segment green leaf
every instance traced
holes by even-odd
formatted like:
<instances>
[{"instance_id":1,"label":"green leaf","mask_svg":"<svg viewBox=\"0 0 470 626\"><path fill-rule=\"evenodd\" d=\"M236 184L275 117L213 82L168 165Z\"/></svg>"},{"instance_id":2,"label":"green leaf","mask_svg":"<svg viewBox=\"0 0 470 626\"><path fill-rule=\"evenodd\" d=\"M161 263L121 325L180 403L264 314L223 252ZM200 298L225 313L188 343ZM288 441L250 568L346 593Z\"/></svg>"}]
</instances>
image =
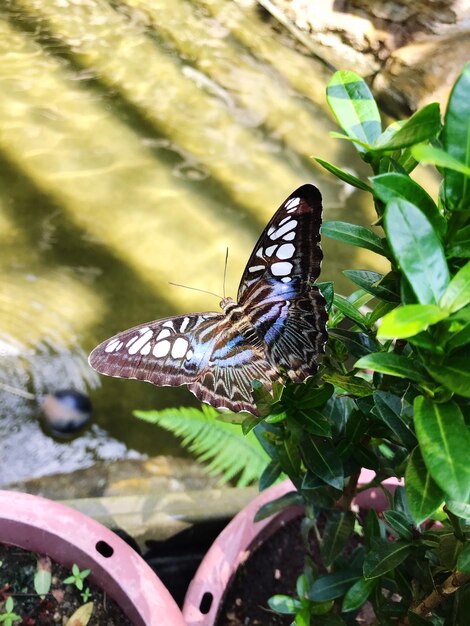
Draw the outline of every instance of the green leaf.
<instances>
[{"instance_id":1,"label":"green leaf","mask_svg":"<svg viewBox=\"0 0 470 626\"><path fill-rule=\"evenodd\" d=\"M366 249L386 257L387 255L383 247L380 237L373 231L365 227L342 221L327 220L322 224L321 231L322 235L341 242L354 246Z\"/></svg>"},{"instance_id":2,"label":"green leaf","mask_svg":"<svg viewBox=\"0 0 470 626\"><path fill-rule=\"evenodd\" d=\"M321 543L320 550L323 562L326 567L331 566L336 558L342 551L346 543L351 536L354 530L355 516L351 511L330 510L327 515L327 519Z\"/></svg>"},{"instance_id":3,"label":"green leaf","mask_svg":"<svg viewBox=\"0 0 470 626\"><path fill-rule=\"evenodd\" d=\"M259 480L259 487L260 491L264 490L270 486L279 478L282 473L282 469L280 465L277 461L271 461L267 466L263 472Z\"/></svg>"},{"instance_id":4,"label":"green leaf","mask_svg":"<svg viewBox=\"0 0 470 626\"><path fill-rule=\"evenodd\" d=\"M207 463L206 467L211 475L221 476L221 482L227 482L237 477L236 486L243 486L257 481L261 475L269 458L260 445L253 431L244 436L239 425L218 421L219 413L211 407L203 405L201 409L191 408L175 408L158 411L135 411L134 415L148 422L155 424L182 438L182 446L188 449L201 462Z\"/></svg>"},{"instance_id":5,"label":"green leaf","mask_svg":"<svg viewBox=\"0 0 470 626\"><path fill-rule=\"evenodd\" d=\"M339 310L342 314L350 319L362 327L367 329L367 325L365 317L361 314L357 308L346 298L338 294L335 294L334 299L334 304Z\"/></svg>"},{"instance_id":6,"label":"green leaf","mask_svg":"<svg viewBox=\"0 0 470 626\"><path fill-rule=\"evenodd\" d=\"M450 312L455 312L470 303L470 261L461 268L451 280L440 300L440 306Z\"/></svg>"},{"instance_id":7,"label":"green leaf","mask_svg":"<svg viewBox=\"0 0 470 626\"><path fill-rule=\"evenodd\" d=\"M461 173L451 170L446 171L444 177L444 194L448 208L452 210L467 210L470 199L470 82L470 64L467 64L454 85L450 95L445 117L444 129L442 134L444 150L458 161L466 165L468 169L467 173Z\"/></svg>"},{"instance_id":8,"label":"green leaf","mask_svg":"<svg viewBox=\"0 0 470 626\"><path fill-rule=\"evenodd\" d=\"M342 464L334 446L329 440L319 438L305 434L301 442L301 452L305 465L312 473L320 478L326 483L337 489L342 489L343 486L344 476Z\"/></svg>"},{"instance_id":9,"label":"green leaf","mask_svg":"<svg viewBox=\"0 0 470 626\"><path fill-rule=\"evenodd\" d=\"M394 402L396 399L396 395L381 391L376 391L373 395L375 405L371 412L381 419L397 437L399 442L405 446L410 450L416 446L417 442L415 435L408 425L397 412Z\"/></svg>"},{"instance_id":10,"label":"green leaf","mask_svg":"<svg viewBox=\"0 0 470 626\"><path fill-rule=\"evenodd\" d=\"M397 511L384 511L383 515L386 521L390 527L398 537L402 539L411 541L413 538L412 526L409 519L404 514Z\"/></svg>"},{"instance_id":11,"label":"green leaf","mask_svg":"<svg viewBox=\"0 0 470 626\"><path fill-rule=\"evenodd\" d=\"M450 257L465 258L470 258L470 225L462 228L457 232L449 243L448 254Z\"/></svg>"},{"instance_id":12,"label":"green leaf","mask_svg":"<svg viewBox=\"0 0 470 626\"><path fill-rule=\"evenodd\" d=\"M316 161L323 167L338 178L351 185L362 190L370 192L372 191L371 187L364 182L360 179L330 163L329 162L317 157L314 157L315 161Z\"/></svg>"},{"instance_id":13,"label":"green leaf","mask_svg":"<svg viewBox=\"0 0 470 626\"><path fill-rule=\"evenodd\" d=\"M466 164L457 159L447 152L434 146L420 144L411 148L411 151L414 157L421 163L427 163L450 170L453 172L458 172L466 177L470 177L470 167Z\"/></svg>"},{"instance_id":14,"label":"green leaf","mask_svg":"<svg viewBox=\"0 0 470 626\"><path fill-rule=\"evenodd\" d=\"M340 388L345 392L360 397L370 395L372 388L363 378L351 375L330 374L324 373L322 378L326 381L331 383Z\"/></svg>"},{"instance_id":15,"label":"green leaf","mask_svg":"<svg viewBox=\"0 0 470 626\"><path fill-rule=\"evenodd\" d=\"M409 508L414 519L417 525L422 523L433 513L437 510L444 500L444 493L435 482L425 464L419 447L415 447L408 461L405 474L405 489Z\"/></svg>"},{"instance_id":16,"label":"green leaf","mask_svg":"<svg viewBox=\"0 0 470 626\"><path fill-rule=\"evenodd\" d=\"M277 594L268 599L268 604L270 608L278 613L282 614L293 615L303 607L300 601L287 595Z\"/></svg>"},{"instance_id":17,"label":"green leaf","mask_svg":"<svg viewBox=\"0 0 470 626\"><path fill-rule=\"evenodd\" d=\"M470 494L470 465L467 460L470 448L470 434L458 405L451 401L442 404L438 404L427 398L420 396L414 400L415 427L417 436L424 461L434 480L449 497L458 500L466 501Z\"/></svg>"},{"instance_id":18,"label":"green leaf","mask_svg":"<svg viewBox=\"0 0 470 626\"><path fill-rule=\"evenodd\" d=\"M375 176L370 179L372 183L373 191L376 196L386 204L393 199L401 199L410 201L420 209L425 215L437 233L441 236L445 233L447 227L445 218L440 214L437 206L429 194L424 190L422 186L406 175L398 173L387 173Z\"/></svg>"},{"instance_id":19,"label":"green leaf","mask_svg":"<svg viewBox=\"0 0 470 626\"><path fill-rule=\"evenodd\" d=\"M419 382L423 380L423 376L416 366L414 361L402 355L391 353L380 352L364 356L356 362L354 367L362 369L367 369Z\"/></svg>"},{"instance_id":20,"label":"green leaf","mask_svg":"<svg viewBox=\"0 0 470 626\"><path fill-rule=\"evenodd\" d=\"M378 350L380 345L370 336L362 332L357 332L346 330L340 328L336 328L329 331L330 338L335 338L342 342L346 347L349 353L357 358Z\"/></svg>"},{"instance_id":21,"label":"green leaf","mask_svg":"<svg viewBox=\"0 0 470 626\"><path fill-rule=\"evenodd\" d=\"M435 136L440 132L441 128L440 112L438 103L432 103L419 110L415 113L399 127L397 131L390 137L386 135L378 138L373 146L373 150L382 152L395 150L417 144Z\"/></svg>"},{"instance_id":22,"label":"green leaf","mask_svg":"<svg viewBox=\"0 0 470 626\"><path fill-rule=\"evenodd\" d=\"M343 274L347 276L351 281L372 295L385 301L390 302L399 302L400 298L398 292L398 285L395 284L396 289L393 289L391 283L381 274L372 271L364 270L344 270Z\"/></svg>"},{"instance_id":23,"label":"green leaf","mask_svg":"<svg viewBox=\"0 0 470 626\"><path fill-rule=\"evenodd\" d=\"M330 281L325 282L318 282L314 284L320 291L324 298L325 298L327 311L330 311L331 307L333 303L334 293L334 284Z\"/></svg>"},{"instance_id":24,"label":"green leaf","mask_svg":"<svg viewBox=\"0 0 470 626\"><path fill-rule=\"evenodd\" d=\"M377 333L377 337L381 339L385 339L404 338L411 337L425 330L430 326L448 317L449 312L441 309L436 305L431 304L427 305L423 304L409 304L395 309L386 315L383 319Z\"/></svg>"},{"instance_id":25,"label":"green leaf","mask_svg":"<svg viewBox=\"0 0 470 626\"><path fill-rule=\"evenodd\" d=\"M443 364L437 365L429 363L425 363L425 367L434 379L454 392L465 397L470 397L470 371L468 366L469 362L468 350L461 350L446 359Z\"/></svg>"},{"instance_id":26,"label":"green leaf","mask_svg":"<svg viewBox=\"0 0 470 626\"><path fill-rule=\"evenodd\" d=\"M451 499L446 500L446 505L451 512L458 516L466 519L470 519L470 502L461 502Z\"/></svg>"},{"instance_id":27,"label":"green leaf","mask_svg":"<svg viewBox=\"0 0 470 626\"><path fill-rule=\"evenodd\" d=\"M342 611L345 612L356 610L362 606L366 601L378 582L377 579L369 579L361 578L346 592L342 606Z\"/></svg>"},{"instance_id":28,"label":"green leaf","mask_svg":"<svg viewBox=\"0 0 470 626\"><path fill-rule=\"evenodd\" d=\"M443 567L451 570L456 567L458 557L461 552L463 547L463 542L459 541L455 535L449 534L440 538L438 546L437 553L440 562Z\"/></svg>"},{"instance_id":29,"label":"green leaf","mask_svg":"<svg viewBox=\"0 0 470 626\"><path fill-rule=\"evenodd\" d=\"M421 304L437 304L449 283L449 273L442 245L431 224L424 214L413 203L400 199L394 199L388 203L384 217L384 224L390 245L396 258Z\"/></svg>"},{"instance_id":30,"label":"green leaf","mask_svg":"<svg viewBox=\"0 0 470 626\"><path fill-rule=\"evenodd\" d=\"M331 426L329 421L321 412L313 408L307 410L299 409L293 413L294 420L304 428L308 432L314 435L329 437L331 437Z\"/></svg>"},{"instance_id":31,"label":"green leaf","mask_svg":"<svg viewBox=\"0 0 470 626\"><path fill-rule=\"evenodd\" d=\"M287 508L293 506L301 506L303 502L301 495L296 491L291 491L276 499L261 506L254 517L255 523L282 511Z\"/></svg>"},{"instance_id":32,"label":"green leaf","mask_svg":"<svg viewBox=\"0 0 470 626\"><path fill-rule=\"evenodd\" d=\"M335 73L327 86L327 101L339 124L350 138L354 138L367 144L373 144L381 133L381 122L378 107L369 88L363 79L357 74L351 71L341 71ZM361 146L356 146L359 152L363 153L367 150Z\"/></svg>"},{"instance_id":33,"label":"green leaf","mask_svg":"<svg viewBox=\"0 0 470 626\"><path fill-rule=\"evenodd\" d=\"M340 571L322 576L314 582L310 590L309 599L316 602L323 602L335 599L343 595L361 576L361 572L357 570L340 570Z\"/></svg>"},{"instance_id":34,"label":"green leaf","mask_svg":"<svg viewBox=\"0 0 470 626\"><path fill-rule=\"evenodd\" d=\"M458 571L464 572L466 573L470 573L470 542L467 541L459 555L457 562L457 567Z\"/></svg>"},{"instance_id":35,"label":"green leaf","mask_svg":"<svg viewBox=\"0 0 470 626\"><path fill-rule=\"evenodd\" d=\"M390 542L386 540L377 539L372 542L372 549L366 556L363 569L364 577L368 579L379 577L392 570L405 560L411 552L413 548L410 543L401 540Z\"/></svg>"}]
</instances>

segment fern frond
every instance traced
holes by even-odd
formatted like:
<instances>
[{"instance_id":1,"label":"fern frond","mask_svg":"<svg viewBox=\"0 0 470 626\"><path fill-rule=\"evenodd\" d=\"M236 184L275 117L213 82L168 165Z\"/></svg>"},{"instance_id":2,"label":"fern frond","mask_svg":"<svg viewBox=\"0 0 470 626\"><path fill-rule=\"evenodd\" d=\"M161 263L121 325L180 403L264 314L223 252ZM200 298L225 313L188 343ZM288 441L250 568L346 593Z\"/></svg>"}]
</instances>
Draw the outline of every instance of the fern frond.
<instances>
[{"instance_id":1,"label":"fern frond","mask_svg":"<svg viewBox=\"0 0 470 626\"><path fill-rule=\"evenodd\" d=\"M262 448L253 432L243 435L240 425L218 420L219 412L207 405L203 405L201 409L191 408L177 408L158 411L134 411L134 415L148 422L153 423L182 438L181 445L192 453L198 461L206 464L206 469L210 475L221 475L221 483L225 483L237 477L236 485L242 487L258 481L269 460L268 456Z\"/></svg>"}]
</instances>

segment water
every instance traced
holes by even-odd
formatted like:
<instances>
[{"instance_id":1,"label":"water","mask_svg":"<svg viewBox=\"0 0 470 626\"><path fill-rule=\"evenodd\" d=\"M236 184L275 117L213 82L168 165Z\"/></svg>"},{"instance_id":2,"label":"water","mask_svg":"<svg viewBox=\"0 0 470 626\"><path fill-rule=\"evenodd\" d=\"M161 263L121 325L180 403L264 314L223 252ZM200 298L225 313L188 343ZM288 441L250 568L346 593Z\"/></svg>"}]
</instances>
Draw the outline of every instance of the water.
<instances>
[{"instance_id":1,"label":"water","mask_svg":"<svg viewBox=\"0 0 470 626\"><path fill-rule=\"evenodd\" d=\"M37 403L0 391L0 482L89 465L93 459L180 452L174 438L131 417L131 410L198 404L186 389L156 388L145 383L99 378L86 366L86 354L99 342L118 331L157 317L200 310L218 310L218 302L209 295L170 286L169 280L221 293L225 248L230 249L226 295L235 296L240 275L261 230L281 201L303 182L313 181L323 190L326 218L368 223L371 215L364 192L353 193L320 169L310 157L314 154L357 172L365 172L350 146L327 136L336 127L325 110L324 91L330 72L313 58L302 54L288 36L275 31L254 3L211 0L0 0L0 231L2 288L0 295L0 380L38 395L68 386L88 391L95 406L95 425L71 444L52 440L39 426ZM323 280L335 279L343 293L352 290L339 271L351 267L383 268L378 257L326 241Z\"/></svg>"}]
</instances>

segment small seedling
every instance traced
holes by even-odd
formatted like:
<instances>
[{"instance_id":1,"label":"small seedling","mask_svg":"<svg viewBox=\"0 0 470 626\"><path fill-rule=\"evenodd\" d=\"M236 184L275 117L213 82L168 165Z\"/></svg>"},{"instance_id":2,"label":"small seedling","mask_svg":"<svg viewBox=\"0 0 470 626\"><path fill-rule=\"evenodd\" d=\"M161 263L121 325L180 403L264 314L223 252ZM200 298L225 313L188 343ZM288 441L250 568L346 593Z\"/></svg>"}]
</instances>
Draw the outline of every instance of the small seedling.
<instances>
[{"instance_id":1,"label":"small seedling","mask_svg":"<svg viewBox=\"0 0 470 626\"><path fill-rule=\"evenodd\" d=\"M82 592L84 589L84 580L90 573L91 569L85 569L81 571L80 570L77 564L73 564L72 569L72 575L63 580L64 584L71 584L75 585L78 590Z\"/></svg>"},{"instance_id":2,"label":"small seedling","mask_svg":"<svg viewBox=\"0 0 470 626\"><path fill-rule=\"evenodd\" d=\"M10 596L6 601L4 607L5 613L0 614L0 623L6 626L13 626L14 622L17 622L23 620L20 616L13 612L14 604L13 598Z\"/></svg>"},{"instance_id":3,"label":"small seedling","mask_svg":"<svg viewBox=\"0 0 470 626\"><path fill-rule=\"evenodd\" d=\"M82 598L84 603L87 603L90 597L91 593L91 591L89 587L86 587L82 593L81 592L81 596Z\"/></svg>"}]
</instances>

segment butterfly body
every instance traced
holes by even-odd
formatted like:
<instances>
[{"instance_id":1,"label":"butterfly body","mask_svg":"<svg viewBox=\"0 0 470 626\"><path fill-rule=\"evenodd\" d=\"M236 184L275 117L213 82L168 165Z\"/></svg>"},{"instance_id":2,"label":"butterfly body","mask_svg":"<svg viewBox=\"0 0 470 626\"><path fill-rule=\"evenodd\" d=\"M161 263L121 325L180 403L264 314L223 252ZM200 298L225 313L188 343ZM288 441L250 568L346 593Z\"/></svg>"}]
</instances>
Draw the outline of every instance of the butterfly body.
<instances>
[{"instance_id":1,"label":"butterfly body","mask_svg":"<svg viewBox=\"0 0 470 626\"><path fill-rule=\"evenodd\" d=\"M314 185L304 185L295 191L279 208L263 232L249 260L240 284L237 301L227 297L220 302L222 313L209 312L172 317L144 324L123 332L100 344L90 355L90 363L98 372L113 376L144 380L155 384L176 386L184 384L201 400L219 408L257 413L252 396L252 382L257 379L269 390L275 381L288 377L295 382L300 382L317 371L317 359L325 347L327 314L323 297L313 282L319 275L322 256L320 244L321 194Z\"/></svg>"}]
</instances>

